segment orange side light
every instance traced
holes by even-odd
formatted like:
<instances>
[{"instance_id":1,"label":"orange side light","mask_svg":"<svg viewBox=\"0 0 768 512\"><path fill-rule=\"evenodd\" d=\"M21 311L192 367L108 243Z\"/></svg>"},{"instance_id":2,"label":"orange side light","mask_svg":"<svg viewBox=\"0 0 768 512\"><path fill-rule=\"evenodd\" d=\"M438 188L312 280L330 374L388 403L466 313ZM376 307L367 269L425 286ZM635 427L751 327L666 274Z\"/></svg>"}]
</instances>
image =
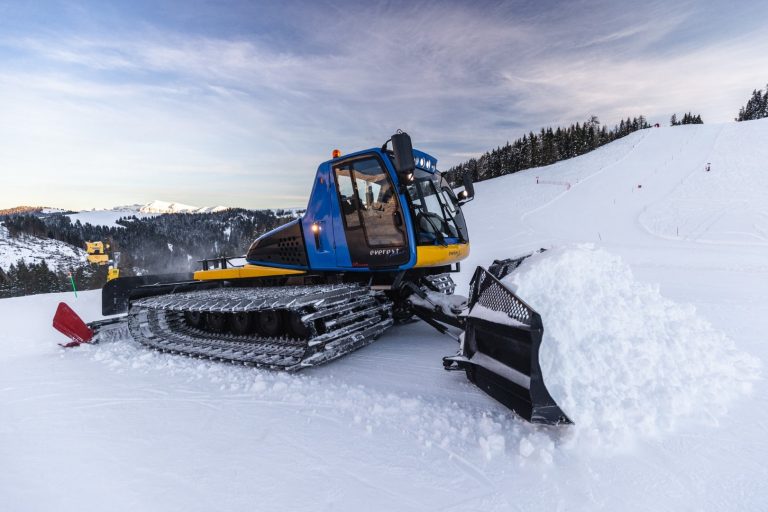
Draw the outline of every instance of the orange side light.
<instances>
[{"instance_id":1,"label":"orange side light","mask_svg":"<svg viewBox=\"0 0 768 512\"><path fill-rule=\"evenodd\" d=\"M332 152L332 158L339 158L342 154L340 150L338 149L334 149Z\"/></svg>"}]
</instances>

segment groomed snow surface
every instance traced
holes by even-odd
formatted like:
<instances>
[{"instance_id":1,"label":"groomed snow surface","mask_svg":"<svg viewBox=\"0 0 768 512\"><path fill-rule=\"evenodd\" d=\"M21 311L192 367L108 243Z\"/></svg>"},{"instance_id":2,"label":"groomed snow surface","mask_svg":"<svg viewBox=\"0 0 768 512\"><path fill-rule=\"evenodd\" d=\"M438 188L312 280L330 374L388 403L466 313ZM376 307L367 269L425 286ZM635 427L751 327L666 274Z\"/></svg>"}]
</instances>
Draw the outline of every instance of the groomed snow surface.
<instances>
[{"instance_id":1,"label":"groomed snow surface","mask_svg":"<svg viewBox=\"0 0 768 512\"><path fill-rule=\"evenodd\" d=\"M0 495L7 510L497 510L765 510L768 473L768 394L764 378L768 324L768 206L763 197L768 146L753 142L768 139L768 121L643 130L580 158L478 184L477 199L466 207L473 252L458 281L464 292L474 265L547 247L547 251L529 259L505 282L542 314L545 330L540 363L550 392L576 424L563 429L528 425L468 383L462 374L443 372L440 357L456 351L455 343L420 322L394 328L375 343L336 362L292 376L156 353L127 341L65 351L54 344L62 339L48 326L57 301L65 299L88 320L99 318L99 292L39 296L0 300Z\"/></svg>"}]
</instances>

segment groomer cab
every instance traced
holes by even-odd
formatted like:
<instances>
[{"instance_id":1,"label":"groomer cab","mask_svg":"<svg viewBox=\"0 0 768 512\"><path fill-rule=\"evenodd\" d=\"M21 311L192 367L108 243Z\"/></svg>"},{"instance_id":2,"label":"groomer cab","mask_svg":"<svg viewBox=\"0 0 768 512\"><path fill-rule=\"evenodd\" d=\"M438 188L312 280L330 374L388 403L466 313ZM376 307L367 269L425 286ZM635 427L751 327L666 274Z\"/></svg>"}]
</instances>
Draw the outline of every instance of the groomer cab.
<instances>
[{"instance_id":1,"label":"groomer cab","mask_svg":"<svg viewBox=\"0 0 768 512\"><path fill-rule=\"evenodd\" d=\"M457 196L447 181L437 169L437 159L426 153L412 148L409 135L399 132L380 148L373 148L346 155L334 149L333 158L318 167L306 212L302 217L262 236L253 243L247 254L248 264L296 270L367 272L405 270L422 267L448 267L466 258L469 253L469 237L461 206L475 196L470 181L465 182L463 191Z\"/></svg>"}]
</instances>

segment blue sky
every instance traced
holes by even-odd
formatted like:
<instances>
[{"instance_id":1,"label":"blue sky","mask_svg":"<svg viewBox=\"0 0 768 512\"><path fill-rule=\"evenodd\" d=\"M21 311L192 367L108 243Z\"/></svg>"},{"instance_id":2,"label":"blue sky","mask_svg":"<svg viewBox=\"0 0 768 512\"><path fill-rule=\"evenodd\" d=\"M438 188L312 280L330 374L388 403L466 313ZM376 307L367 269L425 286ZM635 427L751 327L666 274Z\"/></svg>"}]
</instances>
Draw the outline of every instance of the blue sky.
<instances>
[{"instance_id":1,"label":"blue sky","mask_svg":"<svg viewBox=\"0 0 768 512\"><path fill-rule=\"evenodd\" d=\"M211 1L41 2L0 2L0 208L28 204L83 209L164 199L199 205L219 204L254 208L305 205L316 166L337 147L347 152L381 144L398 127L411 133L416 146L436 155L442 169L543 126L582 121L594 113L610 126L623 117L643 114L666 125L672 112L695 111L707 122L730 122L753 90L768 83L768 2L685 1L391 2L215 2Z\"/></svg>"}]
</instances>

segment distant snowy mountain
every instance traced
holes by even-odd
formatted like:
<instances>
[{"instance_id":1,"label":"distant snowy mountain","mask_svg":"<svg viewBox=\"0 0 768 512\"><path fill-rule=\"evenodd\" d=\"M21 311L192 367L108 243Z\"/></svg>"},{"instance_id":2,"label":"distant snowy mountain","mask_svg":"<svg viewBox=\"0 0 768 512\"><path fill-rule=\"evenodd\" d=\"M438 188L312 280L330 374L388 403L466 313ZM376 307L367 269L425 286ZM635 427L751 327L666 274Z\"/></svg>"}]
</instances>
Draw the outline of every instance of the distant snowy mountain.
<instances>
[{"instance_id":1,"label":"distant snowy mountain","mask_svg":"<svg viewBox=\"0 0 768 512\"><path fill-rule=\"evenodd\" d=\"M229 208L224 206L207 207L209 206L201 207L193 206L180 203L155 200L139 208L139 213L153 213L157 214L170 213L210 213L222 211Z\"/></svg>"},{"instance_id":2,"label":"distant snowy mountain","mask_svg":"<svg viewBox=\"0 0 768 512\"><path fill-rule=\"evenodd\" d=\"M45 260L50 269L64 271L84 265L86 261L86 254L84 250L53 239L46 239L25 235L11 239L6 228L0 223L0 269L7 271L9 267L22 259L28 264L33 263L38 263Z\"/></svg>"},{"instance_id":3,"label":"distant snowy mountain","mask_svg":"<svg viewBox=\"0 0 768 512\"><path fill-rule=\"evenodd\" d=\"M59 208L44 207L34 206L18 206L12 208L0 209L0 215L34 214L42 214L63 213L67 211Z\"/></svg>"},{"instance_id":4,"label":"distant snowy mountain","mask_svg":"<svg viewBox=\"0 0 768 512\"><path fill-rule=\"evenodd\" d=\"M146 217L152 217L158 214L144 214L139 211L140 205L135 205L135 207L128 206L118 207L106 210L88 210L73 214L68 215L73 223L78 221L82 224L90 224L95 226L116 227L123 227L115 222L122 218L137 216L141 218Z\"/></svg>"},{"instance_id":5,"label":"distant snowy mountain","mask_svg":"<svg viewBox=\"0 0 768 512\"><path fill-rule=\"evenodd\" d=\"M206 207L200 207L174 202L156 200L143 205L139 204L120 206L114 207L110 209L92 210L86 210L69 216L73 222L80 221L82 224L89 223L93 225L100 225L110 227L121 227L116 221L122 218L135 216L139 218L152 217L158 215L172 213L210 213L223 211L230 208L224 206Z\"/></svg>"}]
</instances>

